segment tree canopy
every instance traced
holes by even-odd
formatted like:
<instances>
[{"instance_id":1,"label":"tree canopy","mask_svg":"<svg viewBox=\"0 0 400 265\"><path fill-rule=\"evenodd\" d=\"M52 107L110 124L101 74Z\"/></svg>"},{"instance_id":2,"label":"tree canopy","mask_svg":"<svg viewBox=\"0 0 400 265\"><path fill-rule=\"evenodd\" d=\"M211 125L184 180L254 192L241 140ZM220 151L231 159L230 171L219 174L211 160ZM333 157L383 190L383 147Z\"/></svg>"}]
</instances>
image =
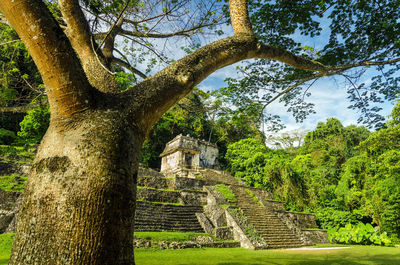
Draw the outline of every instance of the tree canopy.
<instances>
[{"instance_id":1,"label":"tree canopy","mask_svg":"<svg viewBox=\"0 0 400 265\"><path fill-rule=\"evenodd\" d=\"M358 121L370 127L381 128L384 124L384 118L379 112L381 108L378 103L395 99L398 92L400 78L398 74L400 57L400 42L398 38L400 27L398 10L399 6L399 1L317 1L249 1L251 19L254 31L257 37L265 43L286 49L310 59L316 60L331 67L331 71L324 73L306 71L269 59L252 61L239 68L240 79L228 79L229 87L224 90L236 104L242 105L255 100L265 106L278 99L284 103L290 113L300 122L309 114L314 112L313 108L314 103L307 99L315 89L313 85L315 81L332 76L344 84L337 89L346 89L351 104L348 108L357 110L360 114ZM307 42L310 38L317 40L312 48Z\"/></svg>"},{"instance_id":2,"label":"tree canopy","mask_svg":"<svg viewBox=\"0 0 400 265\"><path fill-rule=\"evenodd\" d=\"M39 147L26 188L19 216L10 264L134 264L132 240L137 176L141 147L146 137L159 118L198 84L218 69L248 59L262 59L241 70L258 76L241 80L232 80L227 95L233 94L231 103L241 107L261 109L259 104L266 104L280 96L289 101L289 108L300 121L310 110L311 104L301 99L309 93L306 85L304 92L299 85L327 76L341 75L349 80L360 75L350 76L350 71L375 67L384 73L373 79L371 85L354 85L349 90L353 105L363 112L363 118L375 123L381 121L374 113L378 108L369 103L380 100L379 95L391 100L397 91L399 79L395 73L399 66L399 22L399 1L258 1L236 0L223 1L105 0L88 1L70 0L49 1L27 0L1 0L0 10L7 21L17 33L35 63L42 78L50 109L50 125ZM158 49L152 40L182 37L191 37L193 41L186 49L187 53L181 60L173 60ZM290 166L284 168L283 176L276 165L266 165L276 180L285 184L279 194L289 194L285 191L294 190L299 198L304 191L300 174L291 174ZM340 135L333 143L332 149L307 154L327 163L338 165L344 163L346 140ZM323 192L314 191L316 204L329 203L336 193L331 184L339 180L336 169L324 169L332 172L316 175L325 184ZM299 46L295 35L315 37L321 33L323 18L327 17L330 30L329 42L320 49ZM234 32L215 41L200 42L202 36L194 33L216 33L214 26L228 20ZM370 196L381 196L391 182L371 181L382 187ZM146 52L152 55L147 62L148 68L141 71L136 67L138 62L147 61ZM117 66L127 68L133 76L116 75ZM391 163L396 153L376 159ZM121 79L133 82L132 86L121 89ZM157 74L151 71L160 61L161 65ZM386 200L374 200L382 205L386 205ZM375 213L377 221L385 213ZM262 154L250 163L264 159ZM327 154L338 154L332 160ZM238 112L234 120L242 120Z\"/></svg>"}]
</instances>

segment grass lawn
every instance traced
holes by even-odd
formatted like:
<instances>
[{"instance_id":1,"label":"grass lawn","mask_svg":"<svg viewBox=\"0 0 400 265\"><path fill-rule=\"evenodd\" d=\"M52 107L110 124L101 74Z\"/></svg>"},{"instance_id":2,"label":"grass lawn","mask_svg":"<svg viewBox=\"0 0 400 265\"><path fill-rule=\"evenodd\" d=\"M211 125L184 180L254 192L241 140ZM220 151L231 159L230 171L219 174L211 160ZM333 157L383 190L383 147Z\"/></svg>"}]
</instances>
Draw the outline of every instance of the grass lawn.
<instances>
[{"instance_id":1,"label":"grass lawn","mask_svg":"<svg viewBox=\"0 0 400 265\"><path fill-rule=\"evenodd\" d=\"M0 265L4 265L8 264L8 262L10 255L12 243L13 237L14 239L14 234L12 233L8 234L0 234Z\"/></svg>"},{"instance_id":2,"label":"grass lawn","mask_svg":"<svg viewBox=\"0 0 400 265\"><path fill-rule=\"evenodd\" d=\"M314 265L337 264L350 265L369 264L374 265L379 264L383 265L400 264L400 248L365 246L353 246L347 249L323 250L262 250L256 251L239 248L229 249L195 249L173 250L163 250L141 249L135 250L135 255L136 265L153 265L157 264L166 265L264 265L269 264L274 265L283 264Z\"/></svg>"},{"instance_id":3,"label":"grass lawn","mask_svg":"<svg viewBox=\"0 0 400 265\"><path fill-rule=\"evenodd\" d=\"M214 249L210 248L200 249L167 250L145 249L135 249L135 255L136 265L241 265L279 265L283 264L310 265L340 264L347 265L358 265L362 264L381 265L400 264L400 248L369 246L351 246L351 248L346 249L304 250L300 249L292 250L262 250L256 251L239 248L227 249ZM4 265L8 264L13 236L13 234L0 234L0 265ZM143 234L142 236L154 238L156 236L149 234ZM332 245L324 245L324 247L331 247ZM344 245L333 245L343 247Z\"/></svg>"}]
</instances>

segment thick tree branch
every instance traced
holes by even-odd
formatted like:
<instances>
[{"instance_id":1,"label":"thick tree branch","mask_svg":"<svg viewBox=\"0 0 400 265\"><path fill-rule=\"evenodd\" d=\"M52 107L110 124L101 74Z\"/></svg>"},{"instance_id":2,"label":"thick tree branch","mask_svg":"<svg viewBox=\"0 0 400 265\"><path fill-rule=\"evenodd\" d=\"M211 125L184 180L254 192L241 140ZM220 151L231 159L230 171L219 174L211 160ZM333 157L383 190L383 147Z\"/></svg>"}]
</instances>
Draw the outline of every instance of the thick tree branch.
<instances>
[{"instance_id":1,"label":"thick tree branch","mask_svg":"<svg viewBox=\"0 0 400 265\"><path fill-rule=\"evenodd\" d=\"M252 35L254 34L252 29L248 12L248 1L246 0L229 0L229 6L231 22L233 30L235 35L238 34L245 34Z\"/></svg>"},{"instance_id":2,"label":"thick tree branch","mask_svg":"<svg viewBox=\"0 0 400 265\"><path fill-rule=\"evenodd\" d=\"M149 78L130 91L135 98L143 98L142 113L148 121L155 121L168 109L187 93L196 85L216 70L228 65L238 62L245 59L258 58L275 59L308 70L320 71L323 76L328 68L319 63L314 62L276 48L263 46L251 35L243 34L238 35L215 42L208 45L187 56L161 71L153 77ZM157 87L157 89L149 89L152 87Z\"/></svg>"},{"instance_id":3,"label":"thick tree branch","mask_svg":"<svg viewBox=\"0 0 400 265\"><path fill-rule=\"evenodd\" d=\"M72 45L79 55L81 59L89 55L92 56L92 50L90 40L91 36L89 26L83 13L79 5L79 0L59 0L59 5L64 19L67 25L66 33L70 40Z\"/></svg>"},{"instance_id":4,"label":"thick tree branch","mask_svg":"<svg viewBox=\"0 0 400 265\"><path fill-rule=\"evenodd\" d=\"M66 33L72 45L79 56L88 79L91 84L102 92L107 92L118 93L119 89L117 84L113 77L103 66L107 66L107 63L101 53L97 53L92 47L90 30L86 19L79 5L79 0L59 0L59 6L67 26Z\"/></svg>"},{"instance_id":5,"label":"thick tree branch","mask_svg":"<svg viewBox=\"0 0 400 265\"><path fill-rule=\"evenodd\" d=\"M291 65L303 69L320 72L320 75L324 75L328 72L329 68L319 63L293 54L283 49L265 45L258 42L253 33L248 15L246 0L229 0L232 25L234 30L234 36L214 42L200 49L171 65L152 77L147 79L133 89L126 91L130 96L127 100L137 99L141 99L140 110L133 111L141 116L139 120L148 122L141 125L144 130L149 130L154 122L167 110L190 91L194 86L218 69L245 59L255 58L274 59Z\"/></svg>"},{"instance_id":6,"label":"thick tree branch","mask_svg":"<svg viewBox=\"0 0 400 265\"><path fill-rule=\"evenodd\" d=\"M46 89L53 117L61 116L64 117L70 117L89 108L91 100L91 87L85 76L79 61L67 38L42 1L28 0L2 0L0 3L0 10L7 18L11 25L17 32L36 64L42 76Z\"/></svg>"},{"instance_id":7,"label":"thick tree branch","mask_svg":"<svg viewBox=\"0 0 400 265\"><path fill-rule=\"evenodd\" d=\"M310 60L296 55L284 49L263 44L259 42L258 47L259 48L255 51L254 58L272 59L277 60L290 65L294 67L299 68L306 70L316 71L323 72L327 72L330 68L316 61Z\"/></svg>"}]
</instances>

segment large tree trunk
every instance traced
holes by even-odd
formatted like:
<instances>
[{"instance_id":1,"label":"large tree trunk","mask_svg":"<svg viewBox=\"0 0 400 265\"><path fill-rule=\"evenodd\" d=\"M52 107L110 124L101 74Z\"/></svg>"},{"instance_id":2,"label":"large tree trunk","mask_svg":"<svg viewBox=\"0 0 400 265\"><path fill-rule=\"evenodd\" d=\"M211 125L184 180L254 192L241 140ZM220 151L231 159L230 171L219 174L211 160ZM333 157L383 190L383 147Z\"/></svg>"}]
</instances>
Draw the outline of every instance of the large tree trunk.
<instances>
[{"instance_id":1,"label":"large tree trunk","mask_svg":"<svg viewBox=\"0 0 400 265\"><path fill-rule=\"evenodd\" d=\"M143 137L132 123L122 118L120 111L92 111L82 114L79 118L67 121L53 121L41 144L30 175L19 216L10 264L114 264L134 264L133 253L133 227L138 159Z\"/></svg>"}]
</instances>

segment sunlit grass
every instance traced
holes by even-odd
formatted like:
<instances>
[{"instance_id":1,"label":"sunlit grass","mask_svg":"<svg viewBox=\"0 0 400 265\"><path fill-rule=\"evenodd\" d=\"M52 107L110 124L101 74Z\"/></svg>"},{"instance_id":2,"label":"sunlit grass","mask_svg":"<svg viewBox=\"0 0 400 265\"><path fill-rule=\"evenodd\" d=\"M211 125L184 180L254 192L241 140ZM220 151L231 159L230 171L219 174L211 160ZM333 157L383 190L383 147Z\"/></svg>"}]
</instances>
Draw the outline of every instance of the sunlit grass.
<instances>
[{"instance_id":1,"label":"sunlit grass","mask_svg":"<svg viewBox=\"0 0 400 265\"><path fill-rule=\"evenodd\" d=\"M303 265L315 265L336 264L351 265L368 264L373 265L382 264L380 265L400 264L400 249L396 248L369 246L351 246L351 248L345 249L315 250L259 250L257 251L240 248L228 249L194 249L172 250L136 249L135 254L136 265L153 265L157 264L168 265L268 265L288 264Z\"/></svg>"},{"instance_id":2,"label":"sunlit grass","mask_svg":"<svg viewBox=\"0 0 400 265\"><path fill-rule=\"evenodd\" d=\"M350 246L350 248L344 249L330 249L306 250L302 249L288 250L259 250L257 251L240 248L214 249L210 248L196 249L158 250L160 249L135 249L135 255L136 265L242 265L283 265L287 264L300 265L327 265L331 264L348 265L358 265L362 264L377 265L396 265L400 264L400 248L372 246ZM0 234L0 265L8 264L9 255L10 256L13 234ZM144 234L141 236L161 239L165 239L178 236L171 234L158 235L152 234ZM342 247L347 245L330 245L326 244L320 246L327 247ZM182 234L177 237L184 237Z\"/></svg>"},{"instance_id":3,"label":"sunlit grass","mask_svg":"<svg viewBox=\"0 0 400 265\"><path fill-rule=\"evenodd\" d=\"M5 234L0 234L0 265L3 265L8 264L8 259L9 261L11 251L12 243L14 236L14 234L12 233L9 233Z\"/></svg>"}]
</instances>

